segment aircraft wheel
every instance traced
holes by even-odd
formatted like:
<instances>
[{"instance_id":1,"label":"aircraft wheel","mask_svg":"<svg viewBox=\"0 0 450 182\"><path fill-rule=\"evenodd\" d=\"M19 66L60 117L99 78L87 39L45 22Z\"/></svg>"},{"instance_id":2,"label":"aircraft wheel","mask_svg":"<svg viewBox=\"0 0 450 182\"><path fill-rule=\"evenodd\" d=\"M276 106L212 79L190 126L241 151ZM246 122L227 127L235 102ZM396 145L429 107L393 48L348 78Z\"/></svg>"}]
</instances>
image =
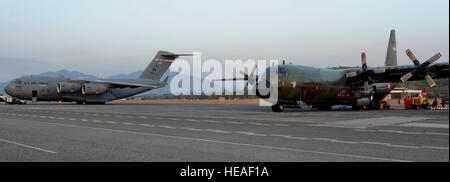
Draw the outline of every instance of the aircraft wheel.
<instances>
[{"instance_id":1,"label":"aircraft wheel","mask_svg":"<svg viewBox=\"0 0 450 182\"><path fill-rule=\"evenodd\" d=\"M83 104L85 102L81 101L76 101L77 104Z\"/></svg>"},{"instance_id":2,"label":"aircraft wheel","mask_svg":"<svg viewBox=\"0 0 450 182\"><path fill-rule=\"evenodd\" d=\"M272 111L275 112L283 112L284 109L284 105L282 104L278 103L272 106Z\"/></svg>"}]
</instances>

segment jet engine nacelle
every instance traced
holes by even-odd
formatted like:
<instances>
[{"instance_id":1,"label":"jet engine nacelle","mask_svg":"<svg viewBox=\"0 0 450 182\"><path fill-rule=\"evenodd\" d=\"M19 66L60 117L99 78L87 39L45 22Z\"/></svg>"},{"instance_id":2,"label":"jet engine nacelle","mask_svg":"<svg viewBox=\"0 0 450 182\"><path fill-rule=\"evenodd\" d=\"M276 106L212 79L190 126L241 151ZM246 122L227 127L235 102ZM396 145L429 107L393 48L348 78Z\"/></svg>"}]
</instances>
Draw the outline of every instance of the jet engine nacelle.
<instances>
[{"instance_id":1,"label":"jet engine nacelle","mask_svg":"<svg viewBox=\"0 0 450 182\"><path fill-rule=\"evenodd\" d=\"M361 98L356 101L356 106L367 106L371 103L369 98Z\"/></svg>"},{"instance_id":2,"label":"jet engine nacelle","mask_svg":"<svg viewBox=\"0 0 450 182\"><path fill-rule=\"evenodd\" d=\"M80 83L70 82L59 82L57 85L57 92L60 93L70 93L77 92L81 90L81 85Z\"/></svg>"},{"instance_id":3,"label":"jet engine nacelle","mask_svg":"<svg viewBox=\"0 0 450 182\"><path fill-rule=\"evenodd\" d=\"M82 93L86 95L97 95L102 94L108 91L108 87L103 84L85 83L82 87Z\"/></svg>"}]
</instances>

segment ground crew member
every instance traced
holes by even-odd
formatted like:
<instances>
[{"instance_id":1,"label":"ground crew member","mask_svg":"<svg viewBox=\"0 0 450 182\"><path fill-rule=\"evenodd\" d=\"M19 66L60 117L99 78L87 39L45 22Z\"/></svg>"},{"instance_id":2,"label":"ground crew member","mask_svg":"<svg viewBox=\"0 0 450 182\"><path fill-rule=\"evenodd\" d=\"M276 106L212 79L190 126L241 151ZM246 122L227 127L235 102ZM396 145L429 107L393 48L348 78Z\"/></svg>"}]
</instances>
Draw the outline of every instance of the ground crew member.
<instances>
[{"instance_id":1,"label":"ground crew member","mask_svg":"<svg viewBox=\"0 0 450 182\"><path fill-rule=\"evenodd\" d=\"M405 109L411 109L412 102L412 98L411 98L408 96L407 96L404 101L405 103Z\"/></svg>"},{"instance_id":2,"label":"ground crew member","mask_svg":"<svg viewBox=\"0 0 450 182\"><path fill-rule=\"evenodd\" d=\"M405 110L406 109L408 109L408 97L407 95L404 99Z\"/></svg>"},{"instance_id":3,"label":"ground crew member","mask_svg":"<svg viewBox=\"0 0 450 182\"><path fill-rule=\"evenodd\" d=\"M437 98L435 98L432 104L432 107L436 109L437 105L438 105L437 100Z\"/></svg>"}]
</instances>

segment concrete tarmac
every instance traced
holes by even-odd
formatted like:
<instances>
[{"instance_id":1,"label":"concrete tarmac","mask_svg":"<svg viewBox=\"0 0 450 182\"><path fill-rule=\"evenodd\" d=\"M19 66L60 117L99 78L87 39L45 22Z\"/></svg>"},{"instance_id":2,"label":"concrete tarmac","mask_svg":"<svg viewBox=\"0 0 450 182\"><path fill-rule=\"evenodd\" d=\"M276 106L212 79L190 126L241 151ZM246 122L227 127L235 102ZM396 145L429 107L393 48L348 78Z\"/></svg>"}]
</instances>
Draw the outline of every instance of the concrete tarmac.
<instances>
[{"instance_id":1,"label":"concrete tarmac","mask_svg":"<svg viewBox=\"0 0 450 182\"><path fill-rule=\"evenodd\" d=\"M128 104L112 103L101 105L49 104L45 103L33 105L0 105L0 161L179 161L255 161L259 162L284 161L374 161L378 162L435 161L449 162L449 111L409 110L371 111L301 111L297 109L288 109L282 113L274 113L267 107L262 107L252 104L188 104L178 103Z\"/></svg>"}]
</instances>

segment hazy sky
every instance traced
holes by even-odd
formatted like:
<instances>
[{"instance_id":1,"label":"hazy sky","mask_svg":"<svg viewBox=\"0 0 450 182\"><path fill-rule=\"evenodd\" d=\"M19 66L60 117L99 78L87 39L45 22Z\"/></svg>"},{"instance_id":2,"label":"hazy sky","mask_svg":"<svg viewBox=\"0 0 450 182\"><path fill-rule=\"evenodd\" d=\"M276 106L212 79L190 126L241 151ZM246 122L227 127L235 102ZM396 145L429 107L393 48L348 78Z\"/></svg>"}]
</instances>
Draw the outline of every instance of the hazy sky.
<instances>
[{"instance_id":1,"label":"hazy sky","mask_svg":"<svg viewBox=\"0 0 450 182\"><path fill-rule=\"evenodd\" d=\"M0 71L0 81L5 81L20 75L62 69L75 70L99 76L106 76L121 73L127 73L144 69L158 50L166 50L178 53L201 51L204 59L285 59L296 64L324 67L339 65L360 65L360 51L367 51L369 66L383 65L385 57L386 49L390 29L397 29L398 64L412 64L403 52L409 47L422 62L437 52L441 52L443 56L440 61L448 61L449 49L449 0L443 0L372 0L304 1L296 0L290 1L234 0L214 1L208 0L152 1L70 0L0 0L0 67L10 71Z\"/></svg>"}]
</instances>

